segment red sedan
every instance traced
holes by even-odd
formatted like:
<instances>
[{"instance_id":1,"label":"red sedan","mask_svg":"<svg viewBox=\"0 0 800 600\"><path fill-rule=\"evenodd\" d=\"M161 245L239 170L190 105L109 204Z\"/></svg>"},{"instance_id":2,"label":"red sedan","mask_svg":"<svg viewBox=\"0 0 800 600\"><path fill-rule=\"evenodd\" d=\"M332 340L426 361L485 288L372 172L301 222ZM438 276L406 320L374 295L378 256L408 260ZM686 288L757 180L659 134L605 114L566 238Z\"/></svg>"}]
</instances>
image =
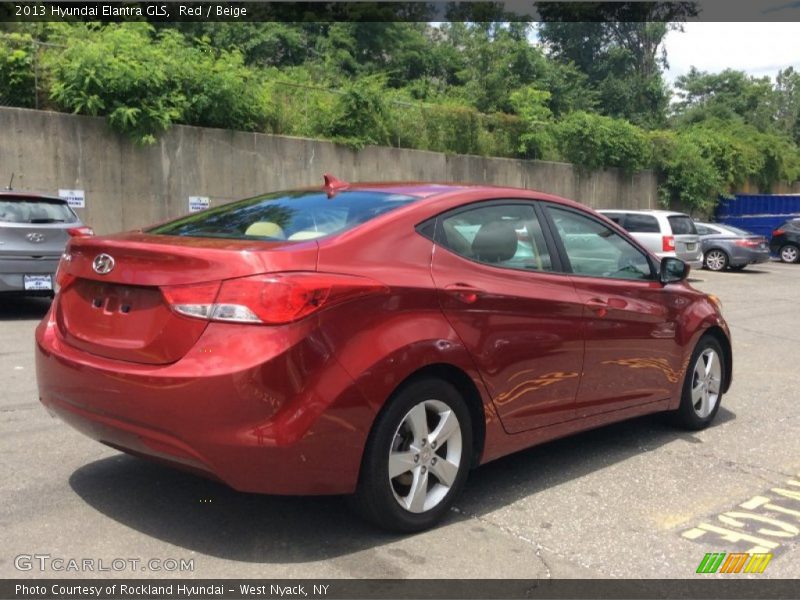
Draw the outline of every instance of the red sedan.
<instances>
[{"instance_id":1,"label":"red sedan","mask_svg":"<svg viewBox=\"0 0 800 600\"><path fill-rule=\"evenodd\" d=\"M37 330L37 375L41 401L53 413L88 436L122 451L166 462L221 480L237 490L276 494L352 494L363 515L381 526L407 532L429 527L447 511L473 467L534 444L646 413L670 411L683 426L698 429L710 424L732 379L730 335L716 298L697 291L684 281L689 268L676 258L658 260L615 224L580 204L538 192L502 187L426 184L348 184L328 176L324 187L263 195L193 214L143 231L71 240L56 275L59 289L50 311Z\"/></svg>"}]
</instances>

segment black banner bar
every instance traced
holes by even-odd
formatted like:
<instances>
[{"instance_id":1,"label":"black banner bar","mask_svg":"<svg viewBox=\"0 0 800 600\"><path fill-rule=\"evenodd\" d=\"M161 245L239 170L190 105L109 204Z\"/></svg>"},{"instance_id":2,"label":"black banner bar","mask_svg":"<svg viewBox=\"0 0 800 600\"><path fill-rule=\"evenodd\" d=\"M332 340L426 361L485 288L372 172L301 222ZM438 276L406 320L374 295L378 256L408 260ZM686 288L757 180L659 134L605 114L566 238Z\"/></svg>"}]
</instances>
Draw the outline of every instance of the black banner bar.
<instances>
[{"instance_id":1,"label":"black banner bar","mask_svg":"<svg viewBox=\"0 0 800 600\"><path fill-rule=\"evenodd\" d=\"M550 599L567 600L588 599L704 599L738 600L761 599L793 600L799 597L797 580L766 579L762 578L744 579L735 576L725 579L710 576L695 579L593 580L586 579L568 580L351 580L336 579L282 580L207 579L197 580L166 579L162 580L88 579L1 580L0 585L0 598L18 600L154 600L182 598L204 600L241 600L303 598L311 600L395 600L418 599L466 600L501 599Z\"/></svg>"},{"instance_id":2,"label":"black banner bar","mask_svg":"<svg viewBox=\"0 0 800 600\"><path fill-rule=\"evenodd\" d=\"M188 2L169 0L158 2L133 2L109 0L101 2L48 2L0 0L0 22L71 21L115 22L143 20L153 22L325 22L348 21L375 22L405 21L414 22L470 21L581 21L654 22L675 20L676 15L688 21L800 21L800 3L777 0L750 0L741 3L730 0L703 0L656 2L554 2L530 0L472 1L363 1L301 2L276 1L218 2Z\"/></svg>"}]
</instances>

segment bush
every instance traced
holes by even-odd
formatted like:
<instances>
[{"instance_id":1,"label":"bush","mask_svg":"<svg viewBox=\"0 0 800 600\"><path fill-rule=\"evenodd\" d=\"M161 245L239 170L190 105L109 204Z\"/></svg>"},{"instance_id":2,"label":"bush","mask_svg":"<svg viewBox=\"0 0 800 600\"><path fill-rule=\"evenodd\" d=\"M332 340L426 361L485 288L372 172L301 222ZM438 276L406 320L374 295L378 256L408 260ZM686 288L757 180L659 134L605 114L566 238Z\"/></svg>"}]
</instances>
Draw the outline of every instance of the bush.
<instances>
[{"instance_id":1,"label":"bush","mask_svg":"<svg viewBox=\"0 0 800 600\"><path fill-rule=\"evenodd\" d=\"M678 202L690 212L699 211L704 212L713 208L719 195L725 191L725 184L712 160L704 156L700 146L689 136L667 131L658 131L651 134L654 164L661 173L662 181L659 187L660 203L667 208L674 202Z\"/></svg>"},{"instance_id":2,"label":"bush","mask_svg":"<svg viewBox=\"0 0 800 600\"><path fill-rule=\"evenodd\" d=\"M6 37L0 37L0 104L26 108L34 107L36 103L36 94L34 64L36 50L29 35L11 34Z\"/></svg>"},{"instance_id":3,"label":"bush","mask_svg":"<svg viewBox=\"0 0 800 600\"><path fill-rule=\"evenodd\" d=\"M48 60L52 79L51 97L61 107L75 113L106 116L112 128L131 137L139 143L150 143L173 123L251 130L261 128L267 119L261 93L237 52L217 52L204 44L188 45L180 33L167 29L155 36L152 26L142 23L127 23L99 28L91 37L69 38L66 49L51 53Z\"/></svg>"},{"instance_id":4,"label":"bush","mask_svg":"<svg viewBox=\"0 0 800 600\"><path fill-rule=\"evenodd\" d=\"M648 167L651 161L651 146L644 131L624 120L579 111L569 114L554 128L555 139L563 158L576 165L591 170L612 167L620 168L629 173Z\"/></svg>"}]
</instances>

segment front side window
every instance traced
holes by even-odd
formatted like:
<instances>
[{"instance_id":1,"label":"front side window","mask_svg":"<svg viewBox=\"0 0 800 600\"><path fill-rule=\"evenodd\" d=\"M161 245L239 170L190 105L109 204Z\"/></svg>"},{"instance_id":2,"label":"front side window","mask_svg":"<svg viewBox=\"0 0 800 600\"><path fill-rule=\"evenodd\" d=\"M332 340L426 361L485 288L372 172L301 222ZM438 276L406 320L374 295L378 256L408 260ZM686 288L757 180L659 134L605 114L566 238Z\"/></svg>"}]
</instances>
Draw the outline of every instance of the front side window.
<instances>
[{"instance_id":1,"label":"front side window","mask_svg":"<svg viewBox=\"0 0 800 600\"><path fill-rule=\"evenodd\" d=\"M439 218L439 229L436 241L458 255L474 261L495 266L514 269L542 271L553 270L550 256L534 207L528 204L493 204L444 215Z\"/></svg>"},{"instance_id":2,"label":"front side window","mask_svg":"<svg viewBox=\"0 0 800 600\"><path fill-rule=\"evenodd\" d=\"M330 198L324 193L316 191L282 192L239 201L183 217L151 229L147 233L166 235L239 239L279 240L299 241L318 238L343 232L389 211L414 201L415 197L400 194L360 191L343 191Z\"/></svg>"},{"instance_id":3,"label":"front side window","mask_svg":"<svg viewBox=\"0 0 800 600\"><path fill-rule=\"evenodd\" d=\"M564 247L573 274L597 277L621 279L648 280L653 278L651 266L646 255L627 240L601 223L587 216L549 205L547 209L554 223L556 231Z\"/></svg>"}]
</instances>

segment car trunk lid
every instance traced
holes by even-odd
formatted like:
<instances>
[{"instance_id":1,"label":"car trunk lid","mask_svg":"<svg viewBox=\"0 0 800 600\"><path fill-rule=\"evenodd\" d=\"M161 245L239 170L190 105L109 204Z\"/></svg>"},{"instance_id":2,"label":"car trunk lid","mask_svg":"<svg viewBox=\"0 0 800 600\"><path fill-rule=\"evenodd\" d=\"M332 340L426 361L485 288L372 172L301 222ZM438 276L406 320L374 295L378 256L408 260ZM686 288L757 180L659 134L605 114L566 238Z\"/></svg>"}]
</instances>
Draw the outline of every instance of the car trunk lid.
<instances>
[{"instance_id":1,"label":"car trunk lid","mask_svg":"<svg viewBox=\"0 0 800 600\"><path fill-rule=\"evenodd\" d=\"M59 294L56 311L56 320L60 331L68 344L93 354L109 358L147 364L165 364L177 361L194 345L209 322L177 314L165 300L162 288L207 283L212 286L224 280L257 274L290 270L316 270L317 242L270 242L242 240L196 238L130 233L115 236L73 239L60 266L60 278L68 282Z\"/></svg>"},{"instance_id":2,"label":"car trunk lid","mask_svg":"<svg viewBox=\"0 0 800 600\"><path fill-rule=\"evenodd\" d=\"M51 258L60 256L69 238L68 229L64 224L34 224L6 223L0 222L0 242L4 258L25 259Z\"/></svg>"}]
</instances>

